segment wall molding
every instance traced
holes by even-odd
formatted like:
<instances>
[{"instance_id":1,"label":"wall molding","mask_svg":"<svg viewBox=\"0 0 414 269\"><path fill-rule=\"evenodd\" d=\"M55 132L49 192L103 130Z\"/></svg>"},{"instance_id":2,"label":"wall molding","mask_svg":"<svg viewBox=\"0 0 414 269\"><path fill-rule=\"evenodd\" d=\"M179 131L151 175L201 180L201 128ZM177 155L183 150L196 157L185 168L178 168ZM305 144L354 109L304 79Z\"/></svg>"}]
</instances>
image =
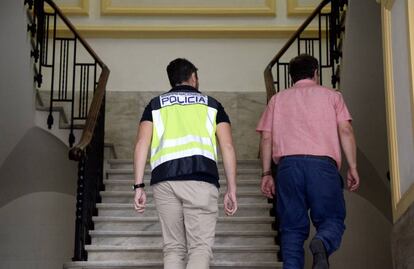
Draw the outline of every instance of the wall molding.
<instances>
[{"instance_id":1,"label":"wall molding","mask_svg":"<svg viewBox=\"0 0 414 269\"><path fill-rule=\"evenodd\" d=\"M396 118L395 100L394 89L392 45L391 20L391 12L382 3L381 17L382 15L382 23L384 59L384 75L386 103L387 130L388 136L388 142L389 158L391 181L392 206L394 223L400 218L400 210L397 210L397 206L401 196L400 185L400 181L398 149Z\"/></svg>"},{"instance_id":2,"label":"wall molding","mask_svg":"<svg viewBox=\"0 0 414 269\"><path fill-rule=\"evenodd\" d=\"M58 7L62 10L64 14L68 15L85 16L89 16L89 0L79 0L79 5L72 6L70 5L61 4L57 3ZM47 13L48 12L50 12L53 10L50 8L46 8Z\"/></svg>"},{"instance_id":3,"label":"wall molding","mask_svg":"<svg viewBox=\"0 0 414 269\"><path fill-rule=\"evenodd\" d=\"M276 16L276 0L265 0L264 5L256 7L213 7L215 6L207 7L198 7L190 6L186 7L162 6L147 7L133 6L112 6L112 0L101 0L101 15L110 16L187 16L198 16L202 15L223 16Z\"/></svg>"},{"instance_id":4,"label":"wall molding","mask_svg":"<svg viewBox=\"0 0 414 269\"><path fill-rule=\"evenodd\" d=\"M287 8L287 12L288 16L308 16L315 10L316 6L300 6L298 2L298 0L286 0ZM323 12L330 12L330 7L327 7L323 9Z\"/></svg>"},{"instance_id":5,"label":"wall molding","mask_svg":"<svg viewBox=\"0 0 414 269\"><path fill-rule=\"evenodd\" d=\"M383 7L387 9L388 10L392 10L392 8L394 4L395 0L379 0Z\"/></svg>"},{"instance_id":6,"label":"wall molding","mask_svg":"<svg viewBox=\"0 0 414 269\"><path fill-rule=\"evenodd\" d=\"M289 37L296 32L298 26L259 26L255 27L237 26L102 26L76 25L77 29L84 37L93 38L167 38L285 38ZM305 35L309 37L316 37L318 33L317 27L311 27L309 30L305 31ZM58 36L66 36L70 35L69 31L63 27L58 27L57 32Z\"/></svg>"},{"instance_id":7,"label":"wall molding","mask_svg":"<svg viewBox=\"0 0 414 269\"><path fill-rule=\"evenodd\" d=\"M414 0L407 0L407 8L408 38L409 61L411 78L411 99L412 119L412 124L414 129ZM413 132L414 134L414 130L413 128Z\"/></svg>"}]
</instances>

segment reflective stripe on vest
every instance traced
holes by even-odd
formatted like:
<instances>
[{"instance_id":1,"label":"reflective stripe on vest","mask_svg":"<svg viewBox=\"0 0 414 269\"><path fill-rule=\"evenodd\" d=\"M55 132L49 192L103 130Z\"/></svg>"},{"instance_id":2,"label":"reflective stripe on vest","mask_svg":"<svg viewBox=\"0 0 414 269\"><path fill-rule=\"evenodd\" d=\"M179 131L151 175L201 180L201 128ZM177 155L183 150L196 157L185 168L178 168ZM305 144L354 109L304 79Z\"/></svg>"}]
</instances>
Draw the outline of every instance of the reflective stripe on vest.
<instances>
[{"instance_id":1,"label":"reflective stripe on vest","mask_svg":"<svg viewBox=\"0 0 414 269\"><path fill-rule=\"evenodd\" d=\"M215 161L217 160L216 134L216 119L217 109L207 106L208 97L197 93L177 93L173 94L169 94L160 96L161 109L152 111L153 121L153 134L151 148L151 157L150 161L152 170L163 163L176 159L197 155L201 155Z\"/></svg>"}]
</instances>

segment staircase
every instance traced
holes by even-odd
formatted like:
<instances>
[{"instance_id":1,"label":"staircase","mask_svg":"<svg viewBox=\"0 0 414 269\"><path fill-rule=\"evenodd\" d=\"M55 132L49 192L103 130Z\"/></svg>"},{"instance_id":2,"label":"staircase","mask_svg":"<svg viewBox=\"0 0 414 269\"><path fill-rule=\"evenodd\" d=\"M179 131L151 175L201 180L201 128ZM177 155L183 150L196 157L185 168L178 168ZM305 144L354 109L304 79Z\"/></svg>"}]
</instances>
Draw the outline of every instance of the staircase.
<instances>
[{"instance_id":1,"label":"staircase","mask_svg":"<svg viewBox=\"0 0 414 269\"><path fill-rule=\"evenodd\" d=\"M35 73L35 81L39 89L42 84L49 93L37 92L37 111L46 111L48 115L39 119L39 125L47 125L48 130L53 128L55 119L59 122L57 129L68 129L69 135L67 143L71 148L68 157L78 162L78 186L77 190L75 246L73 261L64 264L65 269L156 268L163 268L162 239L160 226L154 205L151 187L147 188L147 207L145 213L141 214L136 213L133 208L133 168L131 160L104 159L105 107L106 85L110 71L52 0L24 0L29 7L28 14ZM268 201L259 190L261 167L257 160L238 161L238 197L239 209L235 216L229 217L223 215L223 204L219 204L220 212L216 230L216 241L213 249L214 257L211 268L267 269L282 268L282 263L278 257L279 249L272 201ZM328 70L334 88L339 82L339 61L341 57L341 38L346 10L346 0L323 0L305 22L266 67L265 78L268 99L282 88L287 88L291 83L288 76L288 50L300 53L304 52L317 56L321 64L320 77L328 77L321 71ZM313 21L318 21L318 37L307 36L304 31ZM57 23L64 25L70 32L69 36L59 36L56 32ZM75 55L80 47L90 56L87 62ZM225 189L224 171L220 163L220 173L222 185L220 203ZM145 181L149 185L150 170L146 168ZM324 12L326 5L331 5L331 12ZM53 10L47 12L45 5Z\"/></svg>"},{"instance_id":2,"label":"staircase","mask_svg":"<svg viewBox=\"0 0 414 269\"><path fill-rule=\"evenodd\" d=\"M106 190L101 192L102 202L97 204L98 215L93 217L94 229L89 231L91 238L91 244L84 246L88 254L88 261L82 262L69 262L64 265L65 269L86 268L163 268L162 239L161 230L154 204L151 187L146 188L147 196L147 207L143 214L136 213L133 207L133 197L134 193L131 188L134 181L132 160L121 160L114 159L106 161L105 177L104 182ZM260 193L260 163L256 160L238 162L238 198L239 208L235 216L230 217L224 216L223 205L223 193L226 189L224 171L221 167L219 171L221 180L219 207L219 217L217 225L215 245L213 249L214 259L211 268L238 268L242 269L265 268L282 268L282 263L277 260L278 247L275 243L276 233L273 229L274 218L269 215L273 205ZM146 169L144 182L149 186L150 170Z\"/></svg>"}]
</instances>

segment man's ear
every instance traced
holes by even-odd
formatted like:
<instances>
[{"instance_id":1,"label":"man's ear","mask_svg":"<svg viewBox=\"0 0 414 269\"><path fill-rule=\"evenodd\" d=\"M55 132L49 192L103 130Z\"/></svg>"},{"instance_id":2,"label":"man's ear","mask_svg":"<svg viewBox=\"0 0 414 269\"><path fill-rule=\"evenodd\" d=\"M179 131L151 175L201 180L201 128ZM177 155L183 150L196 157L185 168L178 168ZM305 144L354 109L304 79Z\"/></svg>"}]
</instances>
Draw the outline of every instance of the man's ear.
<instances>
[{"instance_id":1,"label":"man's ear","mask_svg":"<svg viewBox=\"0 0 414 269\"><path fill-rule=\"evenodd\" d=\"M313 79L315 82L319 83L319 70L317 69L315 69Z\"/></svg>"},{"instance_id":2,"label":"man's ear","mask_svg":"<svg viewBox=\"0 0 414 269\"><path fill-rule=\"evenodd\" d=\"M191 75L191 79L194 81L197 81L197 76L195 72L194 71Z\"/></svg>"},{"instance_id":3,"label":"man's ear","mask_svg":"<svg viewBox=\"0 0 414 269\"><path fill-rule=\"evenodd\" d=\"M189 81L191 85L192 86L196 88L198 88L195 86L199 86L196 84L198 84L198 80L197 75L194 71L191 75L190 79L189 80Z\"/></svg>"}]
</instances>

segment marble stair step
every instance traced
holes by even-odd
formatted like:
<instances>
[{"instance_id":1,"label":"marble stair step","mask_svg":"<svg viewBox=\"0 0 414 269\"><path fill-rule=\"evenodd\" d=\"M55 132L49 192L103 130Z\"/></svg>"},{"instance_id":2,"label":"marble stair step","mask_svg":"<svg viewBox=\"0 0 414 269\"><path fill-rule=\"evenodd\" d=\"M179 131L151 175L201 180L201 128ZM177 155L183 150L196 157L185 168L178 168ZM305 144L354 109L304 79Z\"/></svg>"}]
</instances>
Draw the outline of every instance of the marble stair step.
<instances>
[{"instance_id":1,"label":"marble stair step","mask_svg":"<svg viewBox=\"0 0 414 269\"><path fill-rule=\"evenodd\" d=\"M109 164L109 168L115 169L120 168L125 168L132 169L133 167L133 160L131 159L111 159L107 160L107 162ZM261 164L260 160L256 159L254 160L238 160L237 163L237 167L240 168L260 168ZM222 160L218 160L218 166L219 168L223 168L223 164ZM151 169L148 163L146 166L147 169Z\"/></svg>"},{"instance_id":2,"label":"marble stair step","mask_svg":"<svg viewBox=\"0 0 414 269\"><path fill-rule=\"evenodd\" d=\"M134 184L134 180L132 178L130 179L118 179L104 180L105 188L106 191L131 191L132 189L132 185ZM259 191L260 189L260 179L258 178L259 179L254 179L238 180L237 185L237 190L240 191L255 191L253 190ZM226 190L227 186L227 183L225 179L221 179L220 182L221 187L219 188ZM146 184L146 188L147 190L151 188L150 185L150 180L145 178L144 183Z\"/></svg>"},{"instance_id":3,"label":"marble stair step","mask_svg":"<svg viewBox=\"0 0 414 269\"><path fill-rule=\"evenodd\" d=\"M122 168L118 169L107 169L105 170L107 179L133 179L134 177L134 173L132 168ZM239 180L243 180L248 179L246 180L260 179L261 172L261 168L241 168L237 169L237 179ZM150 173L151 173L149 169L144 170L144 179L149 179ZM220 178L223 180L225 177L224 169L220 169L218 170Z\"/></svg>"},{"instance_id":4,"label":"marble stair step","mask_svg":"<svg viewBox=\"0 0 414 269\"><path fill-rule=\"evenodd\" d=\"M162 261L153 262L141 261L83 261L81 262L69 262L64 264L63 268L66 269L150 269L163 269L163 265ZM237 269L281 269L283 265L281 262L250 262L214 262L210 265L210 269L230 269L228 268Z\"/></svg>"},{"instance_id":5,"label":"marble stair step","mask_svg":"<svg viewBox=\"0 0 414 269\"><path fill-rule=\"evenodd\" d=\"M133 203L134 193L131 189L130 191L106 191L100 192L101 197L103 203ZM258 190L256 191L238 191L237 194L238 203L267 203L267 198ZM147 204L153 203L153 194L152 190L146 190L147 200ZM223 199L223 195L225 190L220 190L220 195L219 200Z\"/></svg>"},{"instance_id":6,"label":"marble stair step","mask_svg":"<svg viewBox=\"0 0 414 269\"><path fill-rule=\"evenodd\" d=\"M89 233L91 236L93 245L103 245L130 246L147 245L162 244L162 236L161 231L137 231L133 232L129 231L90 231ZM274 245L277 232L275 231L216 231L215 244L217 246L248 245Z\"/></svg>"},{"instance_id":7,"label":"marble stair step","mask_svg":"<svg viewBox=\"0 0 414 269\"><path fill-rule=\"evenodd\" d=\"M98 216L114 216L135 217L139 216L150 217L157 217L157 213L154 204L147 204L146 208L144 213L137 213L134 209L132 203L103 203L97 204L98 212ZM270 211L272 208L272 204L266 203L254 203L240 204L239 202L237 211L235 216L242 217L251 217L255 216L262 217L266 217L270 215ZM219 203L219 215L224 217L224 205ZM222 202L222 200L219 201Z\"/></svg>"},{"instance_id":8,"label":"marble stair step","mask_svg":"<svg viewBox=\"0 0 414 269\"><path fill-rule=\"evenodd\" d=\"M129 260L158 261L163 259L162 245L130 246L98 245L86 245L85 248L88 253L88 261L102 261L121 260L125 261ZM277 253L280 247L273 245L240 245L242 246L233 245L231 246L213 246L214 262L250 262L254 261L258 262L264 260L270 262L277 262Z\"/></svg>"},{"instance_id":9,"label":"marble stair step","mask_svg":"<svg viewBox=\"0 0 414 269\"><path fill-rule=\"evenodd\" d=\"M161 230L159 222L157 217L106 217L97 216L93 218L94 226L96 231L157 231ZM243 230L246 231L272 231L272 225L274 221L274 217L242 217L233 216L229 217L219 217L216 226L216 230L227 231Z\"/></svg>"}]
</instances>

